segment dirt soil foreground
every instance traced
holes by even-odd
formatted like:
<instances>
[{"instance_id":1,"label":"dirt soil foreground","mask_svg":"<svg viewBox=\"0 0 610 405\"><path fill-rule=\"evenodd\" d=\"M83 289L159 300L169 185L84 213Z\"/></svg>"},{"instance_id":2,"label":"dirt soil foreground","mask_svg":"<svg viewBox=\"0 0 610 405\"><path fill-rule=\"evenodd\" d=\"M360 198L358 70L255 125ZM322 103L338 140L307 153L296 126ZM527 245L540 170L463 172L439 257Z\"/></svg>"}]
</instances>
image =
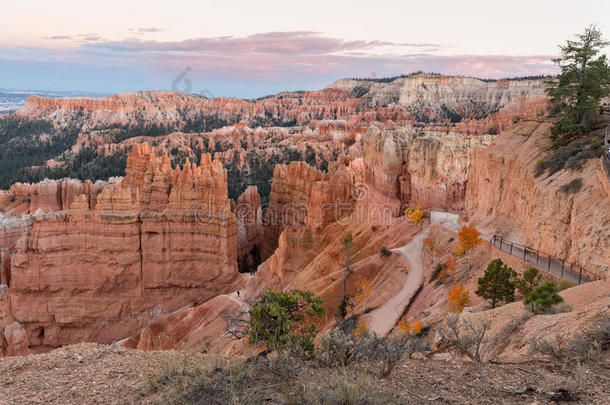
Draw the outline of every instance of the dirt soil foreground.
<instances>
[{"instance_id":1,"label":"dirt soil foreground","mask_svg":"<svg viewBox=\"0 0 610 405\"><path fill-rule=\"evenodd\" d=\"M373 364L350 369L322 367L313 363L303 363L289 381L278 382L261 375L248 383L251 388L246 388L232 400L226 402L198 397L193 403L270 403L345 403L346 392L350 391L355 404L397 403L521 404L539 404L554 403L550 394L563 388L577 393L576 403L591 404L610 404L610 364L607 352L599 361L582 365L571 364L560 366L545 362L531 362L516 364L487 364L478 370L470 364L451 360L407 359L397 366L388 378L380 378L377 367ZM174 351L160 352L116 349L112 347L94 344L76 344L43 354L0 359L0 404L95 404L184 403L176 400L176 389L185 380L175 379L168 364L184 365L190 369L199 367L210 372L219 370L219 364L228 360L205 354ZM168 395L168 386L173 393Z\"/></svg>"}]
</instances>

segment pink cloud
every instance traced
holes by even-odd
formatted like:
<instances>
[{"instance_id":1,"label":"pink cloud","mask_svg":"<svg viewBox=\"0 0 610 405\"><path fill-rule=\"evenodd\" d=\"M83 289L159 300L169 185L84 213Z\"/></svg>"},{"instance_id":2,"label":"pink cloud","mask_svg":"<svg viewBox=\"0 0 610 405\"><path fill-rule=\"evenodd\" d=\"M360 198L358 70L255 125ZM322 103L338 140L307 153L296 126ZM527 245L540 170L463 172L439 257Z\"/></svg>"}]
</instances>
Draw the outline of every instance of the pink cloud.
<instances>
[{"instance_id":1,"label":"pink cloud","mask_svg":"<svg viewBox=\"0 0 610 405\"><path fill-rule=\"evenodd\" d=\"M373 71L379 76L388 76L420 70L430 72L492 78L557 73L555 68L550 62L552 55L454 55L450 56L434 54L443 45L428 43L401 43L373 40L363 40L347 41L310 31L260 33L244 37L218 37L189 39L181 41L162 41L144 40L134 37L118 41L108 41L94 34L83 34L79 41L81 45L74 50L58 54L43 51L39 54L73 61L109 65L135 66L165 75L181 71L187 66L193 66L193 75L204 77L222 77L227 79L272 81L278 79L297 79L304 76L341 77L370 76ZM138 30L157 30L153 27Z\"/></svg>"}]
</instances>

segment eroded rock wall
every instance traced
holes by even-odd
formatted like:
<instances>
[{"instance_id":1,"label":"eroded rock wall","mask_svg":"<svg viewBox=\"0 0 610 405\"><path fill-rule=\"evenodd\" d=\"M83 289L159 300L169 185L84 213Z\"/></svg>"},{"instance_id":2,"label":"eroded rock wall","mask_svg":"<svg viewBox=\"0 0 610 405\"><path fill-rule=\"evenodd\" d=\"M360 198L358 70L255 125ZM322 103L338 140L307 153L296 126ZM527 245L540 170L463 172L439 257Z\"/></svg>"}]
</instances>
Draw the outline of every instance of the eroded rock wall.
<instances>
[{"instance_id":1,"label":"eroded rock wall","mask_svg":"<svg viewBox=\"0 0 610 405\"><path fill-rule=\"evenodd\" d=\"M75 196L69 210L46 213L39 211L31 217L33 223L18 240L10 260L10 282L7 293L10 297L10 314L28 331L30 347L52 347L82 341L110 342L130 335L160 314L172 312L182 307L203 302L231 288L237 277L237 225L228 200L226 172L219 161L212 161L209 155L202 155L200 166L187 162L183 168L172 169L166 156L157 158L147 145L140 145L131 153L125 179L113 185L107 185L95 198L96 203L93 208L86 193Z\"/></svg>"},{"instance_id":2,"label":"eroded rock wall","mask_svg":"<svg viewBox=\"0 0 610 405\"><path fill-rule=\"evenodd\" d=\"M475 151L486 147L494 137L489 135L476 136L451 133L443 135L438 133L422 131L410 127L391 130L383 130L372 126L362 139L366 185L370 188L369 192L372 198L378 200L380 204L389 207L395 216L400 214L400 208L410 203L417 203L426 208L432 207L456 211L463 209L467 183Z\"/></svg>"},{"instance_id":3,"label":"eroded rock wall","mask_svg":"<svg viewBox=\"0 0 610 405\"><path fill-rule=\"evenodd\" d=\"M583 267L584 275L595 279L607 276L610 265L610 201L598 174L600 167L598 159L592 159L585 162L581 171L562 170L551 176L544 174L535 178L535 168L538 160L550 146L549 134L552 123L541 121L527 121L516 125L496 138L488 148L476 150L466 193L466 209L473 222L490 235L496 233L575 263ZM562 186L578 179L583 183L580 189L573 193L562 191Z\"/></svg>"}]
</instances>

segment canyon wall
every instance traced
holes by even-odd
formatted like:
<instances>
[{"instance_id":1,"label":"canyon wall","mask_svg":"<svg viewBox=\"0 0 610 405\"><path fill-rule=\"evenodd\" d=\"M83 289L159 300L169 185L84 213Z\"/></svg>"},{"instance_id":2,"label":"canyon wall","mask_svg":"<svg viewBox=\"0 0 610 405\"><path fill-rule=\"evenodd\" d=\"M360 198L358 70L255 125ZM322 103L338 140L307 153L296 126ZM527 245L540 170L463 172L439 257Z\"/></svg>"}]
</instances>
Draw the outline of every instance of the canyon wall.
<instances>
[{"instance_id":1,"label":"canyon wall","mask_svg":"<svg viewBox=\"0 0 610 405\"><path fill-rule=\"evenodd\" d=\"M234 212L237 218L238 246L238 258L240 266L240 271L256 271L256 269L261 262L261 250L263 242L263 228L261 202L259 194L256 186L249 186L237 200Z\"/></svg>"},{"instance_id":2,"label":"canyon wall","mask_svg":"<svg viewBox=\"0 0 610 405\"><path fill-rule=\"evenodd\" d=\"M483 81L478 79L459 76L446 76L427 74L419 74L406 77L400 77L390 82L383 82L372 80L363 80L341 79L328 87L367 97L367 105L374 108L383 107L393 104L405 108L414 116L426 117L431 121L455 118L479 119L502 110L509 111L522 117L531 117L544 112L547 104L546 89L543 80L511 80Z\"/></svg>"},{"instance_id":3,"label":"canyon wall","mask_svg":"<svg viewBox=\"0 0 610 405\"><path fill-rule=\"evenodd\" d=\"M285 228L292 228L304 225L307 212L307 205L311 196L315 183L327 179L325 174L303 162L293 162L287 165L275 165L269 204L264 217L264 223L263 260L267 259L275 250L281 233Z\"/></svg>"},{"instance_id":4,"label":"canyon wall","mask_svg":"<svg viewBox=\"0 0 610 405\"><path fill-rule=\"evenodd\" d=\"M86 123L82 129L87 130L117 126L128 126L151 125L180 128L188 124L217 128L246 120L253 128L259 125L284 124L301 125L317 119L333 119L354 114L364 100L349 97L349 93L335 89L325 89L319 91L288 93L268 97L253 101L228 98L217 98L211 99L195 94L188 94L165 91L152 91L121 94L103 98L44 98L37 96L30 96L25 105L17 114L34 119L47 119L62 125L74 119L84 119Z\"/></svg>"},{"instance_id":5,"label":"canyon wall","mask_svg":"<svg viewBox=\"0 0 610 405\"><path fill-rule=\"evenodd\" d=\"M451 133L444 135L437 133L418 130L410 127L391 130L381 130L372 125L362 140L366 183L370 187L369 194L392 210L394 216L399 215L401 208L410 203L420 204L425 208L439 208L457 212L463 209L467 183L475 151L485 148L493 139L491 135L476 136Z\"/></svg>"},{"instance_id":6,"label":"canyon wall","mask_svg":"<svg viewBox=\"0 0 610 405\"><path fill-rule=\"evenodd\" d=\"M601 169L598 159L586 160L581 171L562 170L550 176L545 174L538 177L534 175L537 162L550 146L549 134L552 123L543 121L521 122L496 138L488 148L476 150L466 193L466 208L471 220L490 236L495 233L567 260L583 267L583 274L592 279L607 277L610 266L610 201L598 174ZM561 188L574 180L583 184L574 194Z\"/></svg>"},{"instance_id":7,"label":"canyon wall","mask_svg":"<svg viewBox=\"0 0 610 405\"><path fill-rule=\"evenodd\" d=\"M171 169L167 156L156 157L147 144L136 146L129 157L125 178L102 189L92 203L87 192L75 196L68 210L49 212L38 210L31 218L32 224L17 241L10 256L10 281L7 291L10 317L23 326L29 337L29 346L36 349L83 341L110 342L130 335L160 314L174 311L182 307L205 301L231 288L237 277L237 224L228 199L226 172L219 161L212 161L209 155L202 155L200 166L187 162L183 168Z\"/></svg>"}]
</instances>

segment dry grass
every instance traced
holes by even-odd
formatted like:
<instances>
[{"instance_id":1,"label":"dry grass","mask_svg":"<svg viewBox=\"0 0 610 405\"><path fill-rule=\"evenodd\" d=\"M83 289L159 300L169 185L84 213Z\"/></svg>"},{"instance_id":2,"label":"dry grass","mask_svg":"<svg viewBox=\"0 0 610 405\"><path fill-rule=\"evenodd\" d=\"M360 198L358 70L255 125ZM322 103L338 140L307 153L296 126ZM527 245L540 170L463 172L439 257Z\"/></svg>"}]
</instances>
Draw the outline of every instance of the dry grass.
<instances>
[{"instance_id":1,"label":"dry grass","mask_svg":"<svg viewBox=\"0 0 610 405\"><path fill-rule=\"evenodd\" d=\"M25 357L0 359L0 404L29 404L34 403L57 404L85 403L90 404L233 404L240 403L301 404L418 404L424 403L493 404L550 403L549 392L576 391L582 403L607 403L610 390L610 376L607 370L608 350L597 360L563 366L546 361L515 364L485 364L480 368L458 361L413 360L405 356L394 368L388 377L380 378L380 361L356 363L346 367L337 366L327 367L316 361L298 361L291 358L247 360L239 357L224 357L175 351L159 352L146 352L134 350L116 350L102 345L78 344L44 354Z\"/></svg>"}]
</instances>

